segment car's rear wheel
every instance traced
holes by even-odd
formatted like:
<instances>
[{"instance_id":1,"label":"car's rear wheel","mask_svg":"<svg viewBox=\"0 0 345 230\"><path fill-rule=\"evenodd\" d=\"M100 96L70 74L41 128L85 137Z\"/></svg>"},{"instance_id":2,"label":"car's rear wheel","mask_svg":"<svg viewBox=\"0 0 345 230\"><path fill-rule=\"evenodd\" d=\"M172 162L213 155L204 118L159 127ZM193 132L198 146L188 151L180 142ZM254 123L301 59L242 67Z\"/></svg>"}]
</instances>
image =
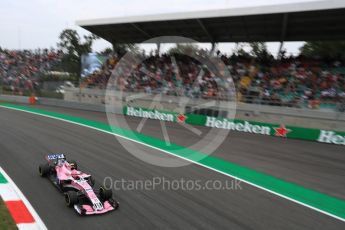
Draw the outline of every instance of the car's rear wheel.
<instances>
[{"instance_id":1,"label":"car's rear wheel","mask_svg":"<svg viewBox=\"0 0 345 230\"><path fill-rule=\"evenodd\" d=\"M99 194L101 199L104 201L108 200L112 198L112 190L107 189L102 186L101 186L99 190Z\"/></svg>"},{"instance_id":2,"label":"car's rear wheel","mask_svg":"<svg viewBox=\"0 0 345 230\"><path fill-rule=\"evenodd\" d=\"M40 164L39 167L39 173L41 177L43 177L47 176L50 172L51 167L50 166L47 162L46 164Z\"/></svg>"},{"instance_id":3,"label":"car's rear wheel","mask_svg":"<svg viewBox=\"0 0 345 230\"><path fill-rule=\"evenodd\" d=\"M78 204L78 196L76 192L74 191L69 191L65 193L65 200L66 204L68 207L72 207L76 204Z\"/></svg>"}]
</instances>

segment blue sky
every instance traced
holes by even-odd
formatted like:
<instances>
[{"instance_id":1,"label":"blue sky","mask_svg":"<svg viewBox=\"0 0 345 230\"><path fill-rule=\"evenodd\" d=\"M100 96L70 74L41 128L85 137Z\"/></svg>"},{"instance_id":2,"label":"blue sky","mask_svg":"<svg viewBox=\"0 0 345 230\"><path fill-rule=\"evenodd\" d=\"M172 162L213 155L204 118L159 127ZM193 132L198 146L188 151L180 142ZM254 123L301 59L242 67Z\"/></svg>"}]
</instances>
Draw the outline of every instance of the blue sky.
<instances>
[{"instance_id":1,"label":"blue sky","mask_svg":"<svg viewBox=\"0 0 345 230\"><path fill-rule=\"evenodd\" d=\"M195 11L200 10L226 8L232 8L250 6L261 6L273 4L281 4L285 3L313 1L314 0L248 0L246 1L230 0L148 0L66 0L0 0L0 46L4 48L13 49L30 49L52 47L56 47L59 33L66 27L76 29L82 34L88 33L75 25L75 21L81 19L88 19L104 17L117 17L174 12ZM301 43L286 43L287 52L297 53ZM94 46L94 50L100 50L111 45L103 40L98 40ZM219 49L225 52L230 52L233 48L233 44L220 44ZM269 48L274 54L278 48L278 43L270 43ZM146 49L150 49L149 45Z\"/></svg>"}]
</instances>

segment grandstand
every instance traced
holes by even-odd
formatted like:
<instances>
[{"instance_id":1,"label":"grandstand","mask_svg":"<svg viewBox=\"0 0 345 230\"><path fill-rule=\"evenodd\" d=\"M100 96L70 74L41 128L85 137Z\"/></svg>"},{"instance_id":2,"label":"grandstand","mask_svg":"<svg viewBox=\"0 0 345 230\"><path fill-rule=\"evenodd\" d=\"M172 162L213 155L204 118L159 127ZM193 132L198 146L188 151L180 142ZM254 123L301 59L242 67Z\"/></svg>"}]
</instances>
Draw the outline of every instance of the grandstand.
<instances>
[{"instance_id":1,"label":"grandstand","mask_svg":"<svg viewBox=\"0 0 345 230\"><path fill-rule=\"evenodd\" d=\"M200 42L208 42L214 44L220 42L242 42L275 41L281 42L280 50L284 41L337 40L345 40L345 24L340 22L345 22L345 1L333 0L268 6L231 9L213 10L196 12L140 16L121 18L112 18L78 21L77 24L95 34L114 44L119 43L138 43L157 36L181 36L190 38ZM345 80L344 63L336 61L329 63L324 63L320 60L308 59L301 57L284 57L280 60L269 59L264 62L257 60L247 59L234 55L230 57L218 53L228 68L237 87L239 101L284 106L317 108L322 107L335 107L336 103L343 101L345 97ZM146 57L148 61L143 64L144 72L150 71L155 74L149 78L139 70L126 78L123 89L130 90L141 90L148 93L161 92L192 97L214 98L223 99L227 97L215 82L221 82L220 76L209 76L207 72L195 91L191 86L201 68L194 63L179 62L179 67L187 71L178 77L171 62L163 55ZM91 87L104 88L114 66L108 64L117 62L116 57L111 57L102 71L85 79L84 86ZM165 43L173 42L167 37L158 42ZM160 67L150 68L153 63L163 63Z\"/></svg>"}]
</instances>

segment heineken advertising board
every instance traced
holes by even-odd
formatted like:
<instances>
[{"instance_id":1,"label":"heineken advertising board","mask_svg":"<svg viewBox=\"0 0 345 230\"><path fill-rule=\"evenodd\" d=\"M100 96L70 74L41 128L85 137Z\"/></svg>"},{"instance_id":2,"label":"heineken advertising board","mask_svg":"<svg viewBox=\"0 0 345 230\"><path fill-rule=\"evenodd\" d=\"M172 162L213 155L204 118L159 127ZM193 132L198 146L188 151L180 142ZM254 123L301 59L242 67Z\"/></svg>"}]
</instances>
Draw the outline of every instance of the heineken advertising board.
<instances>
[{"instance_id":1,"label":"heineken advertising board","mask_svg":"<svg viewBox=\"0 0 345 230\"><path fill-rule=\"evenodd\" d=\"M329 130L325 130L288 126L268 123L249 121L234 119L234 120L223 118L194 114L182 114L157 110L153 109L148 109L136 107L124 107L123 112L125 115L143 118L154 119L164 121L183 123L194 125L204 126L214 128L226 129L235 131L255 134L266 135L298 139L308 140L332 144L345 145L345 132L340 132Z\"/></svg>"}]
</instances>

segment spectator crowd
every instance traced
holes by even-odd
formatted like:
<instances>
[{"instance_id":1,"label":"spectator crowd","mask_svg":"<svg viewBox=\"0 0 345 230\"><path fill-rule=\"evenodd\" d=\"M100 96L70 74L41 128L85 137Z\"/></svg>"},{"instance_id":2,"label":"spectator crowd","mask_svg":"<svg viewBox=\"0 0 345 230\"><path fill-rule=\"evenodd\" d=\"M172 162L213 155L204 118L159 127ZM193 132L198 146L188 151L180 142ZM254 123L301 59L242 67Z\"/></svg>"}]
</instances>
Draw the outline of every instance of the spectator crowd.
<instances>
[{"instance_id":1,"label":"spectator crowd","mask_svg":"<svg viewBox=\"0 0 345 230\"><path fill-rule=\"evenodd\" d=\"M31 92L38 87L40 77L42 76L44 72L50 70L56 63L60 61L61 57L61 53L53 50L43 49L44 50L39 49L34 51L24 50L20 51L14 50L0 50L0 78L2 85L2 89L10 91L16 93L21 94L25 91Z\"/></svg>"},{"instance_id":2,"label":"spectator crowd","mask_svg":"<svg viewBox=\"0 0 345 230\"><path fill-rule=\"evenodd\" d=\"M184 56L179 55L171 56L164 54L143 57L144 61L136 65L130 65L116 74L116 85L118 89L133 92L144 92L152 94L159 93L178 96L182 95L193 98L215 98L221 100L232 99L235 93L234 88L229 86L235 85L237 100L249 103L254 103L300 107L306 105L312 108L317 108L321 105L333 105L338 102L345 100L345 68L342 62L333 62L327 63L314 59L309 59L302 57L286 57L279 60L271 59L263 62L252 58L246 58L234 55L230 56L223 55L218 52L218 56L225 65L219 65L216 71L211 71L205 62ZM105 88L115 66L118 60L115 56L110 56L101 70L83 79L83 87L90 87ZM227 70L230 76L223 73ZM199 54L201 60L203 55Z\"/></svg>"}]
</instances>

